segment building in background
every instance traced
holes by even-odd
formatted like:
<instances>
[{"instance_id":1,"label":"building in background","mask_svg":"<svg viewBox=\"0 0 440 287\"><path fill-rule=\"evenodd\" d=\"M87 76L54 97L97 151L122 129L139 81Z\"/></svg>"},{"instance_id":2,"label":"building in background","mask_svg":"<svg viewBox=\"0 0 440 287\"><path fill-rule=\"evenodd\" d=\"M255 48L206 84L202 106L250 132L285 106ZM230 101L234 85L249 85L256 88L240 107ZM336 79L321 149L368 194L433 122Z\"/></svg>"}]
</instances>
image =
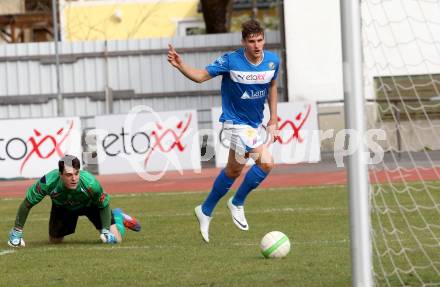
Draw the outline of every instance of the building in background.
<instances>
[{"instance_id":1,"label":"building in background","mask_svg":"<svg viewBox=\"0 0 440 287\"><path fill-rule=\"evenodd\" d=\"M65 41L115 40L139 39L159 37L185 36L205 33L205 25L199 0L57 0L60 25L60 40ZM44 42L53 40L52 5L52 0L0 0L0 43ZM279 26L280 12L280 0L232 0L231 32L239 31L241 23L251 17L252 13L256 13L259 20L270 30L277 30Z\"/></svg>"},{"instance_id":2,"label":"building in background","mask_svg":"<svg viewBox=\"0 0 440 287\"><path fill-rule=\"evenodd\" d=\"M20 13L24 11L24 0L0 0L0 15Z\"/></svg>"},{"instance_id":3,"label":"building in background","mask_svg":"<svg viewBox=\"0 0 440 287\"><path fill-rule=\"evenodd\" d=\"M231 19L231 23L230 32L237 32L241 31L241 25L244 21L248 20L250 16L255 12L256 14L256 18L264 25L266 29L271 30L278 30L280 25L281 11L279 11L281 0L260 0L256 1L248 0L234 0L233 9Z\"/></svg>"},{"instance_id":4,"label":"building in background","mask_svg":"<svg viewBox=\"0 0 440 287\"><path fill-rule=\"evenodd\" d=\"M0 0L0 42L9 43L38 42L50 41L53 37L52 26L51 0Z\"/></svg>"},{"instance_id":5,"label":"building in background","mask_svg":"<svg viewBox=\"0 0 440 287\"><path fill-rule=\"evenodd\" d=\"M166 1L156 0L125 1L117 0L112 1L92 0L60 0L61 32L63 41L105 40L120 40L162 37L183 36L204 33L205 25L199 0L170 0ZM231 32L238 31L242 22L250 17L253 6L251 0L234 0L231 24ZM256 4L259 18L270 28L277 28L278 19L277 14L277 1L259 0Z\"/></svg>"}]
</instances>

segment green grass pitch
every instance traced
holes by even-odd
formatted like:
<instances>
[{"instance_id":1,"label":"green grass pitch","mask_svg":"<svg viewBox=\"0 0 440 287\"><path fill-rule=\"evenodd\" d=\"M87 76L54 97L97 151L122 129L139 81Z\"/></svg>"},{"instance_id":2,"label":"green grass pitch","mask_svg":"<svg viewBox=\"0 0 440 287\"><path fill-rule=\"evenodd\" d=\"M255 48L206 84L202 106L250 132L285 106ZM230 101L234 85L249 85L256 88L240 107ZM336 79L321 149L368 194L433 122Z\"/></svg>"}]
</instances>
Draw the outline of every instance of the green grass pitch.
<instances>
[{"instance_id":1,"label":"green grass pitch","mask_svg":"<svg viewBox=\"0 0 440 287\"><path fill-rule=\"evenodd\" d=\"M348 202L346 186L321 187L257 190L250 195L245 208L250 230L246 232L238 230L233 223L226 205L227 196L222 199L214 212L214 217L211 223L209 244L202 241L193 209L207 196L206 192L182 193L156 193L113 195L111 207L119 207L141 220L143 230L139 233L128 232L122 245L111 246L100 243L99 234L85 217L80 219L75 234L67 237L62 245L51 245L47 243L50 200L46 199L32 209L25 227L24 236L27 246L23 249L12 249L7 246L7 234L13 224L17 208L22 199L0 199L0 233L2 239L0 243L0 286L208 286L212 287L225 286L312 286L351 286L351 280ZM290 239L292 247L289 255L283 259L264 259L259 250L259 243L264 234L274 230L283 231Z\"/></svg>"}]
</instances>

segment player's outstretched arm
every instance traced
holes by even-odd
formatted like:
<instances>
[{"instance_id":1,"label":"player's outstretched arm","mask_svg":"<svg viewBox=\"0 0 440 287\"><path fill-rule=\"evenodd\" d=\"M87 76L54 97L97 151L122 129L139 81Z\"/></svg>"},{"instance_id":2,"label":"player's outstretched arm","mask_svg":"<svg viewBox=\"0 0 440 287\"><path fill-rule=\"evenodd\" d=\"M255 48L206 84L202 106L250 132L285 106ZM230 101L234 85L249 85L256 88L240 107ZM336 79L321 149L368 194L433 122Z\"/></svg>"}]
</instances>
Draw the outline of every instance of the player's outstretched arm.
<instances>
[{"instance_id":1,"label":"player's outstretched arm","mask_svg":"<svg viewBox=\"0 0 440 287\"><path fill-rule=\"evenodd\" d=\"M116 234L115 231L117 232L117 229L113 231L111 229L111 209L108 203L105 207L101 208L100 209L100 217L102 225L102 228L100 232L100 237L103 243L114 244L115 244L121 241L121 236Z\"/></svg>"},{"instance_id":2,"label":"player's outstretched arm","mask_svg":"<svg viewBox=\"0 0 440 287\"><path fill-rule=\"evenodd\" d=\"M212 78L210 74L204 69L195 69L191 67L190 67L184 63L182 57L179 55L171 44L169 44L168 55L168 61L172 66L176 68L185 76L189 79L197 83L201 83L208 80Z\"/></svg>"},{"instance_id":3,"label":"player's outstretched arm","mask_svg":"<svg viewBox=\"0 0 440 287\"><path fill-rule=\"evenodd\" d=\"M8 244L13 247L24 247L25 245L23 238L23 229L29 213L31 208L35 205L39 203L45 196L49 194L49 190L53 188L52 184L49 184L47 180L47 175L44 175L43 177L37 180L30 186L26 192L26 196L21 204L18 209L14 226L9 233L9 237Z\"/></svg>"},{"instance_id":4,"label":"player's outstretched arm","mask_svg":"<svg viewBox=\"0 0 440 287\"><path fill-rule=\"evenodd\" d=\"M30 210L32 206L31 205L27 200L28 199L24 199L18 209L15 222L14 227L10 230L8 240L8 245L12 247L25 247L25 243L23 239L23 228Z\"/></svg>"}]
</instances>

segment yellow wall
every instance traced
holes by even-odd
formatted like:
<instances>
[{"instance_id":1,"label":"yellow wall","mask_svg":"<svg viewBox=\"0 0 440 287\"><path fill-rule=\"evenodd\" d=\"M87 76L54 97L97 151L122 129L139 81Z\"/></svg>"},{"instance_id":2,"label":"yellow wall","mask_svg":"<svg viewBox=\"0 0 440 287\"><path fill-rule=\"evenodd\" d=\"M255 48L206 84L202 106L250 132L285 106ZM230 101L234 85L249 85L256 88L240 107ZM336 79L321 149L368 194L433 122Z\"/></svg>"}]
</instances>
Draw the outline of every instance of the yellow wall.
<instances>
[{"instance_id":1,"label":"yellow wall","mask_svg":"<svg viewBox=\"0 0 440 287\"><path fill-rule=\"evenodd\" d=\"M88 1L83 3L67 2L61 7L63 20L63 39L72 41L85 40L99 40L134 39L154 37L169 37L175 35L178 21L186 18L201 17L197 10L198 0L173 0L159 1L147 0L144 2L131 3L111 2L92 2ZM117 10L120 14L120 18L114 16Z\"/></svg>"},{"instance_id":2,"label":"yellow wall","mask_svg":"<svg viewBox=\"0 0 440 287\"><path fill-rule=\"evenodd\" d=\"M177 22L187 19L200 19L203 23L203 18L202 14L197 12L197 6L200 0L134 0L131 2L121 2L117 0L112 1L106 1L62 2L61 6L62 26L62 32L63 40L71 41L92 40L116 40L133 39L157 37L171 37L176 35ZM251 11L241 11L233 11L231 31L236 32L241 30L241 23L249 19ZM276 7L268 9L260 9L258 12L258 19L262 22L271 18L276 17L277 13ZM119 13L120 17L114 17Z\"/></svg>"}]
</instances>

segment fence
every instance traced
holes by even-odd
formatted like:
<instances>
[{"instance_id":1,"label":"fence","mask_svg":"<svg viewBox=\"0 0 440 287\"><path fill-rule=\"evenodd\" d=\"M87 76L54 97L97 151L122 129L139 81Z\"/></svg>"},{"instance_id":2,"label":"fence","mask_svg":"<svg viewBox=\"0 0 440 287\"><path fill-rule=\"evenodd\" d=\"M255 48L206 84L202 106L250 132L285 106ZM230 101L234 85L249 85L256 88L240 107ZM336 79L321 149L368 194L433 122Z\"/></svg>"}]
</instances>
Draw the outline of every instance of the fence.
<instances>
[{"instance_id":1,"label":"fence","mask_svg":"<svg viewBox=\"0 0 440 287\"><path fill-rule=\"evenodd\" d=\"M199 110L198 116L201 128L206 128L211 116L206 110L214 106L219 106L221 101L219 95L220 77L199 85L192 83L171 67L167 61L167 46L171 42L189 65L202 68L223 53L238 48L241 40L241 33L229 33L229 34L203 35L169 38L120 41L106 41L59 43L60 71L60 83L63 100L64 116L80 116L84 128L92 128L94 123L91 119L94 115L126 113L135 105L147 105L158 111L195 108ZM53 43L31 43L27 44L0 45L0 80L0 118L24 118L57 116L57 78ZM282 49L279 32L266 32L266 47L280 54ZM280 101L286 101L287 97L284 92L284 71L280 70L279 80Z\"/></svg>"}]
</instances>

